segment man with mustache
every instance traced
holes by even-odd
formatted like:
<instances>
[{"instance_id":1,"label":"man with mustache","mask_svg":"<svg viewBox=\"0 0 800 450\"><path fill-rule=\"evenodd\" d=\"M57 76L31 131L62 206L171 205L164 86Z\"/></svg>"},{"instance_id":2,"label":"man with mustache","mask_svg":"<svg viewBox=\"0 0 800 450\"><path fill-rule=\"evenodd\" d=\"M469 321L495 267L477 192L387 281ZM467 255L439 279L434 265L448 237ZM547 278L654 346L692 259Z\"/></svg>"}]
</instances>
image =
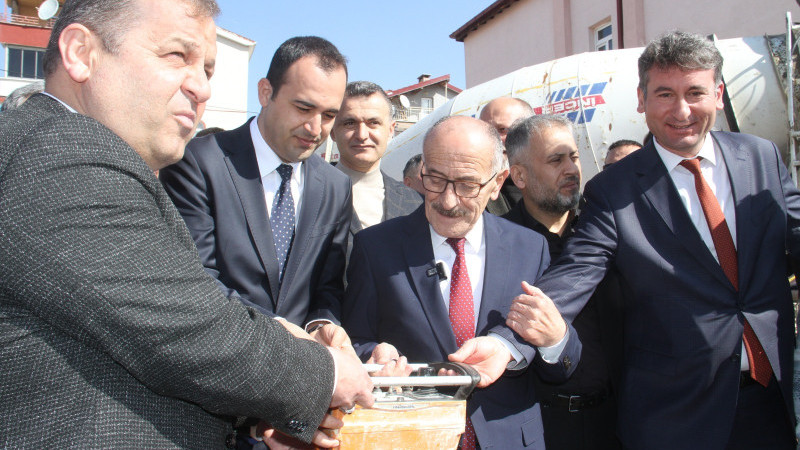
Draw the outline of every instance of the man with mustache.
<instances>
[{"instance_id":1,"label":"man with mustache","mask_svg":"<svg viewBox=\"0 0 800 450\"><path fill-rule=\"evenodd\" d=\"M548 243L551 261L556 260L562 252L565 242L572 234L578 215L580 192L581 170L573 123L564 117L555 115L538 115L519 120L509 131L505 143L510 166L510 177L522 193L523 199L504 218L533 230L544 236ZM621 447L615 436L615 422L616 408L610 393L609 369L604 357L597 303L593 298L573 323L583 345L580 365L570 379L561 384L548 383L535 376L537 392L541 397L545 439L548 448L591 449L616 449Z\"/></svg>"},{"instance_id":2,"label":"man with mustache","mask_svg":"<svg viewBox=\"0 0 800 450\"><path fill-rule=\"evenodd\" d=\"M161 171L160 178L191 231L204 265L225 293L239 296L242 302L269 315L277 315L310 331L321 323L338 322L345 266L345 255L352 208L350 182L347 176L314 155L315 150L328 136L343 99L347 77L346 61L333 44L319 37L294 37L285 42L276 50L266 77L259 80L258 89L261 110L258 116L237 129L195 139L188 145L183 160Z\"/></svg>"},{"instance_id":3,"label":"man with mustache","mask_svg":"<svg viewBox=\"0 0 800 450\"><path fill-rule=\"evenodd\" d=\"M455 116L438 121L424 138L421 175L425 193L424 205L411 214L384 222L361 231L355 237L348 273L348 285L343 303L343 323L362 359L398 352L413 362L430 362L448 359L473 363L482 375L482 382L467 402L468 421L461 448L544 448L540 410L532 378L519 372L529 365L544 377L561 382L574 370L580 354L580 345L575 331L560 318L552 303L539 305L554 314L546 337L529 345L504 325L504 318L514 297L523 292L522 280L539 278L549 260L545 239L538 234L486 212L485 207L490 198L496 198L508 171L503 168L503 146L497 133L490 125L471 117ZM554 346L541 356L533 346ZM566 334L571 344L562 349Z\"/></svg>"}]
</instances>

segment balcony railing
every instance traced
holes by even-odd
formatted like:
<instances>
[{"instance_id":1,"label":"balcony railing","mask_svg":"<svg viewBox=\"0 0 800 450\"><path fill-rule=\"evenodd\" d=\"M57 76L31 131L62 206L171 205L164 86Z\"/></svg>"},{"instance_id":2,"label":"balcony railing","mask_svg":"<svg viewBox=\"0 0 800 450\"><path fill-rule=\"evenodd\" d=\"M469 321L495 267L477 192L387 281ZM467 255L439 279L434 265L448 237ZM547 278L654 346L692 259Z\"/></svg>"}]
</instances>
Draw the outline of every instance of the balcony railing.
<instances>
[{"instance_id":1,"label":"balcony railing","mask_svg":"<svg viewBox=\"0 0 800 450\"><path fill-rule=\"evenodd\" d=\"M56 18L52 18L46 21L41 20L35 16L31 16L6 13L7 14L0 13L0 23L28 26L33 26L45 28L52 28L55 22Z\"/></svg>"},{"instance_id":2,"label":"balcony railing","mask_svg":"<svg viewBox=\"0 0 800 450\"><path fill-rule=\"evenodd\" d=\"M399 121L410 122L416 122L420 120L432 112L434 108L412 107L407 108L401 107L395 107L393 113L393 120Z\"/></svg>"}]
</instances>

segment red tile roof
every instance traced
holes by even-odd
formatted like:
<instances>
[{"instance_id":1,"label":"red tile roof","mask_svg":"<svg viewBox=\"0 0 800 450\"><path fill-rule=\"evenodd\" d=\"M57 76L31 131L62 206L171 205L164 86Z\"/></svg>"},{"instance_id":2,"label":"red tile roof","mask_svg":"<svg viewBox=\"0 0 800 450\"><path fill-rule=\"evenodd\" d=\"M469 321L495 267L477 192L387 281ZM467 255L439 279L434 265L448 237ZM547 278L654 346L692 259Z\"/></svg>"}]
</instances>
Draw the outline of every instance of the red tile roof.
<instances>
[{"instance_id":1,"label":"red tile roof","mask_svg":"<svg viewBox=\"0 0 800 450\"><path fill-rule=\"evenodd\" d=\"M476 30L493 18L498 14L502 13L506 9L519 0L497 0L465 24L448 36L462 43L469 33Z\"/></svg>"},{"instance_id":2,"label":"red tile roof","mask_svg":"<svg viewBox=\"0 0 800 450\"><path fill-rule=\"evenodd\" d=\"M459 93L463 90L448 83L451 75L447 74L436 78L429 79L425 81L419 83L394 90L385 90L387 96L392 97L412 91L420 89L425 87L443 82L447 82L447 89L456 92L454 93Z\"/></svg>"}]
</instances>

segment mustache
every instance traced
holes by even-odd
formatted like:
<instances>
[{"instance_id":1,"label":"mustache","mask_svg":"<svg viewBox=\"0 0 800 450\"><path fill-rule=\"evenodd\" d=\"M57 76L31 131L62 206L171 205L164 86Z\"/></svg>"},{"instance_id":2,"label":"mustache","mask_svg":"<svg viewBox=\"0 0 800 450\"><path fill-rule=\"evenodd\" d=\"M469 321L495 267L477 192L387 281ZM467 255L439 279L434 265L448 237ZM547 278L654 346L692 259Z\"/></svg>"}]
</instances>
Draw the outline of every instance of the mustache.
<instances>
[{"instance_id":1,"label":"mustache","mask_svg":"<svg viewBox=\"0 0 800 450\"><path fill-rule=\"evenodd\" d=\"M435 202L430 205L436 212L446 217L451 218L455 218L464 217L468 215L468 211L462 208L456 207L448 210L443 207L440 203Z\"/></svg>"},{"instance_id":2,"label":"mustache","mask_svg":"<svg viewBox=\"0 0 800 450\"><path fill-rule=\"evenodd\" d=\"M573 183L578 184L580 183L580 180L578 176L574 175L566 178L559 184L559 188Z\"/></svg>"}]
</instances>

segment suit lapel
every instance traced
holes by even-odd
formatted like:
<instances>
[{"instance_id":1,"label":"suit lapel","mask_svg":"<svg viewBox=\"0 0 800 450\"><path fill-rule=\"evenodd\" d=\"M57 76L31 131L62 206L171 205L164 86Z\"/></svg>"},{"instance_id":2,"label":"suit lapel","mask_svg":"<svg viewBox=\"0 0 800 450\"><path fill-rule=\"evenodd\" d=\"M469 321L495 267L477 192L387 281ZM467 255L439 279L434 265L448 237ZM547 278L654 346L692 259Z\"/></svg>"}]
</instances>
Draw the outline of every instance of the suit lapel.
<instances>
[{"instance_id":1,"label":"suit lapel","mask_svg":"<svg viewBox=\"0 0 800 450\"><path fill-rule=\"evenodd\" d=\"M736 212L736 224L738 273L740 286L747 285L749 277L753 272L752 264L755 260L753 252L758 245L750 241L753 236L751 223L752 217L750 207L753 203L744 200L754 195L754 178L748 152L727 136L723 134L710 133L709 135L713 138L723 157L727 168Z\"/></svg>"},{"instance_id":2,"label":"suit lapel","mask_svg":"<svg viewBox=\"0 0 800 450\"><path fill-rule=\"evenodd\" d=\"M650 143L640 151L645 152L636 167L639 186L652 205L657 214L675 236L677 241L702 265L706 267L720 282L731 285L721 267L707 247L691 220L686 208L678 195L677 190L663 163L658 155L654 145Z\"/></svg>"},{"instance_id":3,"label":"suit lapel","mask_svg":"<svg viewBox=\"0 0 800 450\"><path fill-rule=\"evenodd\" d=\"M381 171L384 185L384 206L383 210L384 218L387 219L402 215L400 211L399 203L401 200L397 194L396 196L396 190L392 189L392 185L389 177Z\"/></svg>"},{"instance_id":4,"label":"suit lapel","mask_svg":"<svg viewBox=\"0 0 800 450\"><path fill-rule=\"evenodd\" d=\"M484 275L480 307L475 336L482 335L488 321L488 313L494 307L493 295L497 292L509 292L508 285L510 272L503 262L507 260L507 255L513 254L510 240L502 238L500 229L497 223L498 219L489 213L484 213L484 233L486 253L484 267Z\"/></svg>"},{"instance_id":5,"label":"suit lapel","mask_svg":"<svg viewBox=\"0 0 800 450\"><path fill-rule=\"evenodd\" d=\"M278 297L279 269L266 206L263 187L252 141L250 134L248 121L244 126L240 127L230 141L219 142L226 154L225 162L242 205L249 231L255 244L256 250L269 280L272 302L275 307Z\"/></svg>"},{"instance_id":6,"label":"suit lapel","mask_svg":"<svg viewBox=\"0 0 800 450\"><path fill-rule=\"evenodd\" d=\"M410 225L406 230L406 238L403 246L404 254L408 268L408 276L420 302L423 310L433 330L440 347L449 353L457 349L455 338L439 286L438 276L428 276L428 271L435 268L435 264L428 222L425 217L424 207L421 207L408 217L411 221Z\"/></svg>"},{"instance_id":7,"label":"suit lapel","mask_svg":"<svg viewBox=\"0 0 800 450\"><path fill-rule=\"evenodd\" d=\"M292 280L301 266L301 262L308 248L322 205L322 201L325 196L326 185L319 169L315 170L318 164L328 164L324 160L313 155L303 162L304 183L301 206L296 225L294 238L285 270L283 283L291 287ZM277 297L279 303L285 298L289 290L284 288Z\"/></svg>"}]
</instances>

